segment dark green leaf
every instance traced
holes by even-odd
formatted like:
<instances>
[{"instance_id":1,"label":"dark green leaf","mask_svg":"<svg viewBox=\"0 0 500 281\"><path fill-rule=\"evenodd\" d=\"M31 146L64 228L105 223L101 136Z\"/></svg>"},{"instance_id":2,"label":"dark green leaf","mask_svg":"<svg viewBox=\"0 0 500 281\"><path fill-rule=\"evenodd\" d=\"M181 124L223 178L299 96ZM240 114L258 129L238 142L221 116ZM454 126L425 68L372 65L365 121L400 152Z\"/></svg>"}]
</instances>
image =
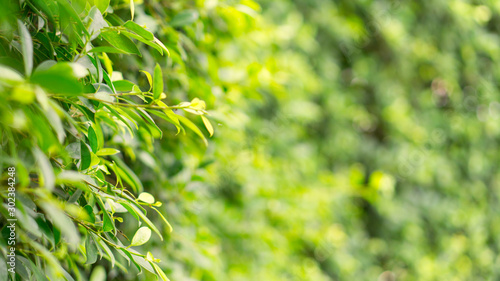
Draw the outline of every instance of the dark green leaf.
<instances>
[{"instance_id":1,"label":"dark green leaf","mask_svg":"<svg viewBox=\"0 0 500 281\"><path fill-rule=\"evenodd\" d=\"M97 247L92 235L89 231L87 234L87 236L85 241L85 245L86 255L87 259L85 263L88 264L92 264L96 262L97 261L98 253Z\"/></svg>"},{"instance_id":2,"label":"dark green leaf","mask_svg":"<svg viewBox=\"0 0 500 281\"><path fill-rule=\"evenodd\" d=\"M105 208L104 203L103 203L101 198L96 198L96 200L100 207L102 212L103 212L103 231L105 232L112 231L112 232L116 231L114 222Z\"/></svg>"},{"instance_id":3,"label":"dark green leaf","mask_svg":"<svg viewBox=\"0 0 500 281\"><path fill-rule=\"evenodd\" d=\"M84 209L88 216L89 222L93 224L95 223L95 214L94 214L92 206L88 205L86 205L85 204Z\"/></svg>"},{"instance_id":4,"label":"dark green leaf","mask_svg":"<svg viewBox=\"0 0 500 281\"><path fill-rule=\"evenodd\" d=\"M98 150L98 141L96 133L92 127L91 125L88 129L88 137L90 146L92 150L92 152L96 153Z\"/></svg>"},{"instance_id":5,"label":"dark green leaf","mask_svg":"<svg viewBox=\"0 0 500 281\"><path fill-rule=\"evenodd\" d=\"M124 25L126 28L134 32L143 38L149 41L155 40L154 39L154 34L147 30L143 27L132 21L127 21Z\"/></svg>"},{"instance_id":6,"label":"dark green leaf","mask_svg":"<svg viewBox=\"0 0 500 281\"><path fill-rule=\"evenodd\" d=\"M163 55L163 51L162 47L157 44L153 41L149 41L138 35L125 31L121 31L121 34L123 34L129 37L133 38L150 46L157 50L159 53Z\"/></svg>"},{"instance_id":7,"label":"dark green leaf","mask_svg":"<svg viewBox=\"0 0 500 281\"><path fill-rule=\"evenodd\" d=\"M91 161L91 153L89 148L82 140L80 143L80 147L81 159L80 157L81 162L80 166L80 170L85 170L89 168Z\"/></svg>"}]
</instances>

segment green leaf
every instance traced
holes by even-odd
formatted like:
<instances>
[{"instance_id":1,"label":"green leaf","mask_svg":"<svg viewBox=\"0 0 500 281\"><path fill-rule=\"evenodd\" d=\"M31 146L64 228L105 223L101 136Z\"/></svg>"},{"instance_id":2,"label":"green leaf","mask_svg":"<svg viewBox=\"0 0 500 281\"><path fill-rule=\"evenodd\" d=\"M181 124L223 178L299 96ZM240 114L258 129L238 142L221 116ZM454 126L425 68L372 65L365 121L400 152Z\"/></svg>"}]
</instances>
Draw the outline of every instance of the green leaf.
<instances>
[{"instance_id":1,"label":"green leaf","mask_svg":"<svg viewBox=\"0 0 500 281\"><path fill-rule=\"evenodd\" d=\"M87 74L87 70L78 64L64 62L60 62L45 70L35 71L30 79L32 83L38 84L45 88L51 93L64 94L80 94L84 88L78 80Z\"/></svg>"},{"instance_id":2,"label":"green leaf","mask_svg":"<svg viewBox=\"0 0 500 281\"><path fill-rule=\"evenodd\" d=\"M158 135L161 139L163 135L163 132L158 126L153 119L146 111L146 110L139 108L139 112L143 117L151 126L148 127L153 129L152 130L156 131L156 135ZM153 136L155 135L154 131L153 133L152 131Z\"/></svg>"},{"instance_id":3,"label":"green leaf","mask_svg":"<svg viewBox=\"0 0 500 281\"><path fill-rule=\"evenodd\" d=\"M32 39L30 34L28 30L24 25L24 23L19 20L18 21L18 25L21 42L22 52L26 76L30 76L32 72L33 66L33 48Z\"/></svg>"},{"instance_id":4,"label":"green leaf","mask_svg":"<svg viewBox=\"0 0 500 281\"><path fill-rule=\"evenodd\" d=\"M134 0L130 0L130 4L131 20L135 19L134 18L135 10Z\"/></svg>"},{"instance_id":5,"label":"green leaf","mask_svg":"<svg viewBox=\"0 0 500 281\"><path fill-rule=\"evenodd\" d=\"M29 263L24 257L20 256L18 256L16 261L15 264L16 264L15 269L16 274L20 276L22 280L29 280L30 278L30 274L28 273L29 269L28 270L29 264Z\"/></svg>"},{"instance_id":6,"label":"green leaf","mask_svg":"<svg viewBox=\"0 0 500 281\"><path fill-rule=\"evenodd\" d=\"M54 172L52 166L46 156L40 149L36 148L33 151L34 156L37 161L39 169L43 178L43 186L49 190L53 190L54 189L55 181L55 177Z\"/></svg>"},{"instance_id":7,"label":"green leaf","mask_svg":"<svg viewBox=\"0 0 500 281\"><path fill-rule=\"evenodd\" d=\"M90 277L89 281L106 281L107 276L105 268L102 266L98 266L94 268Z\"/></svg>"},{"instance_id":8,"label":"green leaf","mask_svg":"<svg viewBox=\"0 0 500 281\"><path fill-rule=\"evenodd\" d=\"M166 108L167 109L163 109L164 115L156 111L157 110L152 111L148 111L151 113L175 125L177 129L177 134L184 130L184 129L181 125L178 118L178 115L174 113L172 109ZM156 102L158 105L163 107L167 107L166 104L161 101Z\"/></svg>"},{"instance_id":9,"label":"green leaf","mask_svg":"<svg viewBox=\"0 0 500 281\"><path fill-rule=\"evenodd\" d=\"M139 265L143 268L152 273L155 274L155 272L150 262L147 262L144 258L140 256L132 255L132 256L134 263Z\"/></svg>"},{"instance_id":10,"label":"green leaf","mask_svg":"<svg viewBox=\"0 0 500 281\"><path fill-rule=\"evenodd\" d=\"M90 146L92 150L92 152L96 153L98 149L98 141L96 133L94 129L90 126L88 129L88 137Z\"/></svg>"},{"instance_id":11,"label":"green leaf","mask_svg":"<svg viewBox=\"0 0 500 281\"><path fill-rule=\"evenodd\" d=\"M121 31L121 34L123 34L129 37L133 38L150 46L157 50L162 56L163 54L163 49L157 44L153 41L149 41L140 36L130 32L125 31Z\"/></svg>"},{"instance_id":12,"label":"green leaf","mask_svg":"<svg viewBox=\"0 0 500 281\"><path fill-rule=\"evenodd\" d=\"M173 230L172 226L170 224L160 211L153 207L150 207L154 210L155 210L165 223L167 226L169 230L169 232L170 234Z\"/></svg>"},{"instance_id":13,"label":"green leaf","mask_svg":"<svg viewBox=\"0 0 500 281\"><path fill-rule=\"evenodd\" d=\"M75 248L79 241L79 235L77 230L73 222L67 217L63 211L52 202L42 202L38 204L45 212L51 220L52 222L57 228L63 234L66 241L70 247Z\"/></svg>"},{"instance_id":14,"label":"green leaf","mask_svg":"<svg viewBox=\"0 0 500 281\"><path fill-rule=\"evenodd\" d=\"M201 116L203 122L206 128L210 135L211 136L213 136L214 132L214 129L212 125L209 120L205 116Z\"/></svg>"},{"instance_id":15,"label":"green leaf","mask_svg":"<svg viewBox=\"0 0 500 281\"><path fill-rule=\"evenodd\" d=\"M147 227L143 227L139 228L132 239L132 241L129 247L135 246L139 246L145 244L150 239L151 235L151 229Z\"/></svg>"},{"instance_id":16,"label":"green leaf","mask_svg":"<svg viewBox=\"0 0 500 281\"><path fill-rule=\"evenodd\" d=\"M98 243L101 247L106 253L110 259L112 267L113 268L116 262L114 255L111 250L105 242L100 239L99 238Z\"/></svg>"},{"instance_id":17,"label":"green leaf","mask_svg":"<svg viewBox=\"0 0 500 281\"><path fill-rule=\"evenodd\" d=\"M133 215L137 220L140 224L140 219L138 215L134 209L130 206L131 205L123 202L120 202L121 205L127 210L129 214Z\"/></svg>"},{"instance_id":18,"label":"green leaf","mask_svg":"<svg viewBox=\"0 0 500 281\"><path fill-rule=\"evenodd\" d=\"M88 205L85 205L84 207L84 211L87 213L88 217L88 221L93 224L95 224L95 214L94 214L92 206Z\"/></svg>"},{"instance_id":19,"label":"green leaf","mask_svg":"<svg viewBox=\"0 0 500 281\"><path fill-rule=\"evenodd\" d=\"M88 231L85 243L85 247L87 260L86 260L85 264L92 264L96 262L97 260L98 255L98 251L95 240L93 238L91 233L89 232Z\"/></svg>"},{"instance_id":20,"label":"green leaf","mask_svg":"<svg viewBox=\"0 0 500 281\"><path fill-rule=\"evenodd\" d=\"M91 153L89 148L82 140L80 143L80 147L81 159L80 157L81 162L80 166L80 170L85 170L89 168L91 163Z\"/></svg>"},{"instance_id":21,"label":"green leaf","mask_svg":"<svg viewBox=\"0 0 500 281\"><path fill-rule=\"evenodd\" d=\"M100 35L101 29L109 26L107 22L104 19L99 9L95 7L92 7L90 11L88 16L91 20L92 21L88 29L88 31L91 35L90 40L94 40L96 38ZM98 1L99 3L102 1Z\"/></svg>"},{"instance_id":22,"label":"green leaf","mask_svg":"<svg viewBox=\"0 0 500 281\"><path fill-rule=\"evenodd\" d=\"M3 75L0 75L0 84L4 84L13 85L17 84L23 81L24 80L22 76L16 71L6 66L0 65L0 73Z\"/></svg>"},{"instance_id":23,"label":"green leaf","mask_svg":"<svg viewBox=\"0 0 500 281\"><path fill-rule=\"evenodd\" d=\"M151 263L153 266L156 272L161 279L163 281L170 281L163 271L161 269L156 263Z\"/></svg>"},{"instance_id":24,"label":"green leaf","mask_svg":"<svg viewBox=\"0 0 500 281\"><path fill-rule=\"evenodd\" d=\"M154 40L155 43L159 46L166 52L168 56L170 56L170 52L169 51L166 47L160 40L155 37Z\"/></svg>"},{"instance_id":25,"label":"green leaf","mask_svg":"<svg viewBox=\"0 0 500 281\"><path fill-rule=\"evenodd\" d=\"M116 81L113 81L113 84L116 90L116 91L123 92L129 92L133 91L135 84L127 80L120 80Z\"/></svg>"},{"instance_id":26,"label":"green leaf","mask_svg":"<svg viewBox=\"0 0 500 281\"><path fill-rule=\"evenodd\" d=\"M153 96L155 100L159 99L161 94L163 91L163 77L161 67L160 68L159 64L156 64L154 71L153 82Z\"/></svg>"},{"instance_id":27,"label":"green leaf","mask_svg":"<svg viewBox=\"0 0 500 281\"><path fill-rule=\"evenodd\" d=\"M48 281L47 277L45 275L39 267L34 264L32 260L25 259L25 258L20 256L18 257L25 266L30 269L33 274L33 278L34 276L37 281ZM2 280L1 277L0 280Z\"/></svg>"},{"instance_id":28,"label":"green leaf","mask_svg":"<svg viewBox=\"0 0 500 281\"><path fill-rule=\"evenodd\" d=\"M126 54L130 54L129 52L116 48L109 46L97 46L99 47L95 47L88 51L90 53L102 53L100 52L109 53L113 53Z\"/></svg>"},{"instance_id":29,"label":"green leaf","mask_svg":"<svg viewBox=\"0 0 500 281\"><path fill-rule=\"evenodd\" d=\"M142 183L135 173L119 158L113 155L110 157L112 158L116 165L117 171L122 179L130 185L134 191L135 192L140 192L144 189Z\"/></svg>"},{"instance_id":30,"label":"green leaf","mask_svg":"<svg viewBox=\"0 0 500 281\"><path fill-rule=\"evenodd\" d=\"M122 34L120 34L116 31L112 30L101 31L101 36L109 43L116 48L124 51L131 54L135 54L139 56L142 56L139 50L135 44L129 38Z\"/></svg>"},{"instance_id":31,"label":"green leaf","mask_svg":"<svg viewBox=\"0 0 500 281\"><path fill-rule=\"evenodd\" d=\"M97 0L95 1L94 2L96 6L97 6L101 13L104 13L109 5L110 4L110 0Z\"/></svg>"},{"instance_id":32,"label":"green leaf","mask_svg":"<svg viewBox=\"0 0 500 281\"><path fill-rule=\"evenodd\" d=\"M152 91L151 90L153 87L153 80L151 74L149 72L142 70L139 71L143 73L146 75L146 76L149 83L150 87L148 91Z\"/></svg>"},{"instance_id":33,"label":"green leaf","mask_svg":"<svg viewBox=\"0 0 500 281\"><path fill-rule=\"evenodd\" d=\"M115 227L114 222L107 211L101 198L99 196L96 201L100 207L100 208L103 213L103 230L104 232L108 232L110 231L114 232L116 231Z\"/></svg>"},{"instance_id":34,"label":"green leaf","mask_svg":"<svg viewBox=\"0 0 500 281\"><path fill-rule=\"evenodd\" d=\"M110 148L103 148L99 150L96 154L99 156L113 155L119 153L120 153L120 151L116 149Z\"/></svg>"},{"instance_id":35,"label":"green leaf","mask_svg":"<svg viewBox=\"0 0 500 281\"><path fill-rule=\"evenodd\" d=\"M174 17L170 23L171 26L176 27L180 27L194 23L198 18L199 16L198 12L194 10L185 10Z\"/></svg>"},{"instance_id":36,"label":"green leaf","mask_svg":"<svg viewBox=\"0 0 500 281\"><path fill-rule=\"evenodd\" d=\"M3 255L0 255L0 281L8 281L9 279L8 271L7 268L5 259L4 259Z\"/></svg>"},{"instance_id":37,"label":"green leaf","mask_svg":"<svg viewBox=\"0 0 500 281\"><path fill-rule=\"evenodd\" d=\"M178 118L181 122L183 124L189 128L193 131L202 139L206 146L208 143L205 137L198 127L190 120L187 118L183 116L179 115L177 115Z\"/></svg>"},{"instance_id":38,"label":"green leaf","mask_svg":"<svg viewBox=\"0 0 500 281\"><path fill-rule=\"evenodd\" d=\"M124 25L124 27L134 32L143 38L149 41L151 41L155 39L154 34L144 28L138 24L132 21L127 21Z\"/></svg>"},{"instance_id":39,"label":"green leaf","mask_svg":"<svg viewBox=\"0 0 500 281\"><path fill-rule=\"evenodd\" d=\"M155 200L154 196L149 193L146 192L142 192L140 195L139 193L138 200L144 201L143 202L151 204L155 203Z\"/></svg>"},{"instance_id":40,"label":"green leaf","mask_svg":"<svg viewBox=\"0 0 500 281\"><path fill-rule=\"evenodd\" d=\"M69 16L71 18L71 22L74 23L78 30L77 31L78 34L82 34L89 35L87 30L85 26L82 22L79 16L72 7L67 0L56 0L59 5L60 11L62 10L66 12ZM109 1L106 0L101 2L105 2L107 1L109 5ZM49 2L51 1L46 1ZM101 1L96 1L99 2Z\"/></svg>"},{"instance_id":41,"label":"green leaf","mask_svg":"<svg viewBox=\"0 0 500 281\"><path fill-rule=\"evenodd\" d=\"M154 231L160 238L163 242L163 237L158 229L149 219L140 209L133 204L128 202L122 202L122 205L126 205L133 210L134 210L137 215Z\"/></svg>"}]
</instances>

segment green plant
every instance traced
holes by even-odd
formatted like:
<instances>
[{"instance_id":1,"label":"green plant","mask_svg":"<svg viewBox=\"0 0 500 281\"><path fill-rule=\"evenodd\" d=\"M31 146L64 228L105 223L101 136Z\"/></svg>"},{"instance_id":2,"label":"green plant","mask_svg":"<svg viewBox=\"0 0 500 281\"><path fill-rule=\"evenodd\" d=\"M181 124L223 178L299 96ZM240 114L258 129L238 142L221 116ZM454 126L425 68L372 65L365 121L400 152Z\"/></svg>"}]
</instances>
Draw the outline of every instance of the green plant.
<instances>
[{"instance_id":1,"label":"green plant","mask_svg":"<svg viewBox=\"0 0 500 281\"><path fill-rule=\"evenodd\" d=\"M136 153L119 144L135 138L149 144L162 137L163 132L157 124L160 119L174 125L178 133L185 133L185 128L189 128L207 144L203 133L182 111L201 118L209 133L213 135L213 128L206 117L205 102L197 98L175 105L167 105L162 68L157 63L152 74L145 70L140 71L147 81L141 88L135 80L124 79L121 73L113 70L113 62L123 56L143 56L145 51L158 58L165 58L170 54L166 46L149 30L133 21L135 7L133 0L126 4L106 1L27 0L18 5L10 2L2 17L0 76L0 168L15 170L15 210L17 242L14 246L17 254L16 276L12 275L12 280L38 280L81 279L83 269L103 258L126 273L134 265L139 272L145 270L164 280L169 280L151 253L133 249L148 242L152 232L163 240L165 236L165 230L172 231L170 224L159 209L162 204L144 190L140 180L127 163ZM4 218L11 218L8 207L1 204L0 211ZM150 220L152 212L163 221L164 227ZM7 240L2 240L2 259L6 258ZM128 9L130 14L119 16L112 11ZM120 225L137 225L125 230ZM147 151L152 154L154 149L151 145ZM2 193L3 199L7 200L8 194ZM185 24L180 17L178 24ZM6 271L0 273L5 278Z\"/></svg>"}]
</instances>

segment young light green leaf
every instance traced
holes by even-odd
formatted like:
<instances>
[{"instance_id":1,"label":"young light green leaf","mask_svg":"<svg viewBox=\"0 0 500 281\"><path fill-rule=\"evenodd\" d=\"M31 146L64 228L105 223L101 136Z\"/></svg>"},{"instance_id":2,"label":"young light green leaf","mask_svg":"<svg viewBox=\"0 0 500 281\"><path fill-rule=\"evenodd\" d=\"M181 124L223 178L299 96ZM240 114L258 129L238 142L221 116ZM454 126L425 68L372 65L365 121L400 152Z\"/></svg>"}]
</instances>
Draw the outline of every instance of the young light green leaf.
<instances>
[{"instance_id":1,"label":"young light green leaf","mask_svg":"<svg viewBox=\"0 0 500 281\"><path fill-rule=\"evenodd\" d=\"M132 239L132 241L129 247L135 246L139 246L145 244L150 239L151 235L151 229L147 227L143 227L139 228Z\"/></svg>"},{"instance_id":2,"label":"young light green leaf","mask_svg":"<svg viewBox=\"0 0 500 281\"><path fill-rule=\"evenodd\" d=\"M149 90L147 91L151 91L151 90L153 87L153 80L151 74L149 72L142 70L139 71L143 73L146 75L148 82L150 86Z\"/></svg>"},{"instance_id":3,"label":"young light green leaf","mask_svg":"<svg viewBox=\"0 0 500 281\"><path fill-rule=\"evenodd\" d=\"M89 281L106 281L107 276L105 268L102 266L98 266L96 267L95 267L90 276L90 277Z\"/></svg>"},{"instance_id":4,"label":"young light green leaf","mask_svg":"<svg viewBox=\"0 0 500 281\"><path fill-rule=\"evenodd\" d=\"M3 73L0 77L0 84L4 84L3 83L11 85L18 84L18 83L23 81L22 77L18 72L11 68L1 65L0 66L0 73Z\"/></svg>"},{"instance_id":5,"label":"young light green leaf","mask_svg":"<svg viewBox=\"0 0 500 281\"><path fill-rule=\"evenodd\" d=\"M133 22L135 11L134 0L130 0L130 5L131 19Z\"/></svg>"},{"instance_id":6,"label":"young light green leaf","mask_svg":"<svg viewBox=\"0 0 500 281\"><path fill-rule=\"evenodd\" d=\"M160 238L163 242L163 237L161 233L158 229L149 219L140 209L133 204L128 202L121 202L124 207L125 207L125 205L135 211L136 214L153 230Z\"/></svg>"},{"instance_id":7,"label":"young light green leaf","mask_svg":"<svg viewBox=\"0 0 500 281\"><path fill-rule=\"evenodd\" d=\"M156 64L154 71L153 82L153 96L155 100L159 99L160 96L163 91L163 77L161 67L160 68L159 64Z\"/></svg>"},{"instance_id":8,"label":"young light green leaf","mask_svg":"<svg viewBox=\"0 0 500 281\"><path fill-rule=\"evenodd\" d=\"M18 25L21 42L22 52L26 76L30 76L33 68L33 46L31 36L28 30L20 20L18 20Z\"/></svg>"},{"instance_id":9,"label":"young light green leaf","mask_svg":"<svg viewBox=\"0 0 500 281\"><path fill-rule=\"evenodd\" d=\"M156 272L160 277L162 281L170 281L166 275L159 266L155 263L151 263L153 266Z\"/></svg>"},{"instance_id":10,"label":"young light green leaf","mask_svg":"<svg viewBox=\"0 0 500 281\"><path fill-rule=\"evenodd\" d=\"M143 192L138 196L138 200L140 200L146 203L152 204L156 201L155 200L154 196L149 193L145 192Z\"/></svg>"},{"instance_id":11,"label":"young light green leaf","mask_svg":"<svg viewBox=\"0 0 500 281\"><path fill-rule=\"evenodd\" d=\"M154 40L154 42L164 50L164 51L168 54L166 55L170 57L170 53L168 49L166 47L160 40L155 37Z\"/></svg>"},{"instance_id":12,"label":"young light green leaf","mask_svg":"<svg viewBox=\"0 0 500 281\"><path fill-rule=\"evenodd\" d=\"M213 136L214 132L214 129L212 125L209 120L205 116L201 116L203 122L206 128L210 135L211 136Z\"/></svg>"},{"instance_id":13,"label":"young light green leaf","mask_svg":"<svg viewBox=\"0 0 500 281\"><path fill-rule=\"evenodd\" d=\"M127 80L120 80L116 81L113 81L113 84L116 90L116 91L123 92L129 92L133 91L134 86L136 86L135 84Z\"/></svg>"},{"instance_id":14,"label":"young light green leaf","mask_svg":"<svg viewBox=\"0 0 500 281\"><path fill-rule=\"evenodd\" d=\"M120 151L116 149L110 148L103 148L99 150L96 154L99 156L113 155L119 153L120 153Z\"/></svg>"},{"instance_id":15,"label":"young light green leaf","mask_svg":"<svg viewBox=\"0 0 500 281\"><path fill-rule=\"evenodd\" d=\"M163 220L167 226L169 230L169 232L170 234L173 230L172 226L170 224L160 211L153 207L151 207L152 209L156 211ZM161 205L161 202L156 202L159 203L160 203L160 204L154 204L156 205L160 205L157 207L161 206Z\"/></svg>"}]
</instances>

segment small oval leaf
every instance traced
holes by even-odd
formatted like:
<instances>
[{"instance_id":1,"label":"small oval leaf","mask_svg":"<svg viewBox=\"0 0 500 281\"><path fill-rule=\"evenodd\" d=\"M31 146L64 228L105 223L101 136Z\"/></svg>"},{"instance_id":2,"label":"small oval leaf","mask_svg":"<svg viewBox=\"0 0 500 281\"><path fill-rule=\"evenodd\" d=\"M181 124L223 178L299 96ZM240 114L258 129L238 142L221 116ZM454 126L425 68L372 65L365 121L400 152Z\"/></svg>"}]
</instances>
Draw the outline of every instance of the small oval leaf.
<instances>
[{"instance_id":1,"label":"small oval leaf","mask_svg":"<svg viewBox=\"0 0 500 281\"><path fill-rule=\"evenodd\" d=\"M145 192L143 192L138 196L138 200L140 200L146 203L153 204L155 203L155 200L154 196L149 193Z\"/></svg>"},{"instance_id":2,"label":"small oval leaf","mask_svg":"<svg viewBox=\"0 0 500 281\"><path fill-rule=\"evenodd\" d=\"M134 236L130 245L131 246L139 246L144 244L150 239L151 235L151 229L147 227L142 227L138 229Z\"/></svg>"}]
</instances>

